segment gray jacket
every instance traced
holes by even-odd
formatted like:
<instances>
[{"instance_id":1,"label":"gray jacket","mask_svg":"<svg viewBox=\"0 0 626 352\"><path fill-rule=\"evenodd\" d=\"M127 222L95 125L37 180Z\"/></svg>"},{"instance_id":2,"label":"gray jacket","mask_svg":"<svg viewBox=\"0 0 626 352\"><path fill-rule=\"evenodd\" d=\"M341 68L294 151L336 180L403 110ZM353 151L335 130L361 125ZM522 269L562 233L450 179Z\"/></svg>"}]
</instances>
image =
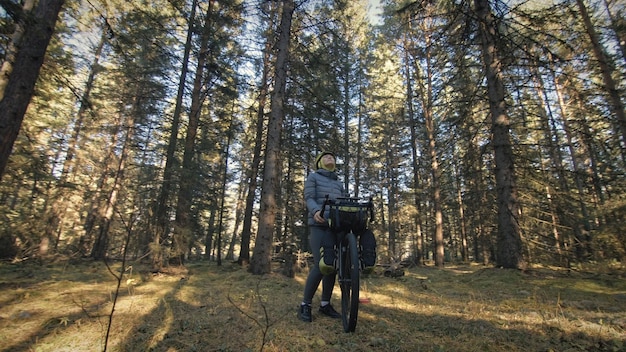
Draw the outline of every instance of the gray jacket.
<instances>
[{"instance_id":1,"label":"gray jacket","mask_svg":"<svg viewBox=\"0 0 626 352\"><path fill-rule=\"evenodd\" d=\"M318 169L317 171L310 174L305 181L304 196L308 212L308 226L328 226L326 223L324 224L317 223L313 218L314 214L321 209L326 197L324 196L329 195L329 199L334 200L340 197L347 197L347 194L344 189L343 184L338 178L337 173L322 169ZM328 208L326 208L324 218L327 218L328 214Z\"/></svg>"}]
</instances>

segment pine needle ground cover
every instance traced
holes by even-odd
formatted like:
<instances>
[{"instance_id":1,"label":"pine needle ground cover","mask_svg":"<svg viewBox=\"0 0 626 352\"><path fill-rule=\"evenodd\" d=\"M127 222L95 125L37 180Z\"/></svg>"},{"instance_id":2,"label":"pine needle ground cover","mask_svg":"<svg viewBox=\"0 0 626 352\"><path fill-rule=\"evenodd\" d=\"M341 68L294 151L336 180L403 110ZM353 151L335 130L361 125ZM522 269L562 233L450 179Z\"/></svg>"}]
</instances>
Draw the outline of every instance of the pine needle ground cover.
<instances>
[{"instance_id":1,"label":"pine needle ground cover","mask_svg":"<svg viewBox=\"0 0 626 352\"><path fill-rule=\"evenodd\" d=\"M469 265L443 268L422 267L407 269L404 277L390 279L378 272L362 281L362 297L369 298L370 303L361 305L356 333L344 334L340 321L320 316L315 307L313 324L299 321L296 314L306 276L306 270L292 279L277 274L254 276L234 264L201 263L156 274L136 266L126 269L113 315L107 351L459 351L626 351L626 282L623 268L601 273L541 267L522 272ZM0 351L103 351L117 281L101 262L74 264L60 263L48 265L24 264L0 264ZM339 288L332 300L336 308L340 307ZM319 291L313 305L319 305Z\"/></svg>"}]
</instances>

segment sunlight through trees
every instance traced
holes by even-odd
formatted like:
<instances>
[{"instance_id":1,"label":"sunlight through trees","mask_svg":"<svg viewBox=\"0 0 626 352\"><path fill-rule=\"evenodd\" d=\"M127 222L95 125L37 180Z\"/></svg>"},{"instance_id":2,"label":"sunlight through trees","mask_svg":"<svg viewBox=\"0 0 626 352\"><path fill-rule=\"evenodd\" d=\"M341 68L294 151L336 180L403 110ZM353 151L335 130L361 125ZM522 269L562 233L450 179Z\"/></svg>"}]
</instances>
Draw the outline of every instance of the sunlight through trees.
<instances>
[{"instance_id":1,"label":"sunlight through trees","mask_svg":"<svg viewBox=\"0 0 626 352\"><path fill-rule=\"evenodd\" d=\"M0 258L9 260L42 259L56 256L118 258L123 254L149 262L155 269L196 260L236 261L258 275L271 271L271 261L284 261L283 255L307 251L306 208L302 201L303 183L319 150L333 150L339 161L340 175L353 196L372 196L379 219L372 227L378 239L381 265L405 262L443 266L447 263L473 262L518 269L537 263L569 267L590 262L623 261L626 254L626 158L624 1L568 0L559 2L483 0L463 1L338 0L278 1L207 0L70 2L42 0L21 2L0 1L0 236ZM127 244L122 215L131 213L138 217Z\"/></svg>"}]
</instances>

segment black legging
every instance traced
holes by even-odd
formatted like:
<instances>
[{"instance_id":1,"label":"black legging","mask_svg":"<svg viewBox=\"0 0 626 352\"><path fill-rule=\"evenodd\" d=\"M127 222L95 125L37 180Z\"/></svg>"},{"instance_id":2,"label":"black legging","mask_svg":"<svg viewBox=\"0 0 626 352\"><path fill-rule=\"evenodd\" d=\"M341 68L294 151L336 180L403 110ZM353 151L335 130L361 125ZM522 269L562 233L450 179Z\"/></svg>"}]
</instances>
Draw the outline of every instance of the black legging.
<instances>
[{"instance_id":1,"label":"black legging","mask_svg":"<svg viewBox=\"0 0 626 352\"><path fill-rule=\"evenodd\" d=\"M336 275L322 275L319 269L320 255L320 249L322 245L322 242L328 243L332 243L334 236L328 228L319 226L310 226L309 243L314 258L314 262L313 266L310 270L305 285L303 303L311 304L316 291L321 281L322 283L322 294L321 301L330 301L335 281Z\"/></svg>"}]
</instances>

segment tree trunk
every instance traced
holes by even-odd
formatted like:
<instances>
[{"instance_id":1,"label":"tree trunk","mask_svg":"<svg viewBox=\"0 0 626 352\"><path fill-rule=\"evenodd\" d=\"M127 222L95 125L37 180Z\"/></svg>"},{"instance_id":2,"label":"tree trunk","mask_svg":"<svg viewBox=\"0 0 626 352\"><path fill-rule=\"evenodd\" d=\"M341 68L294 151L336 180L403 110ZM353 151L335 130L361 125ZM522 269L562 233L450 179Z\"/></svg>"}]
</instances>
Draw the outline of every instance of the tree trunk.
<instances>
[{"instance_id":1,"label":"tree trunk","mask_svg":"<svg viewBox=\"0 0 626 352\"><path fill-rule=\"evenodd\" d=\"M621 57L623 62L621 66L626 67L626 30L624 30L624 26L626 23L626 19L625 19L619 15L623 15L623 10L618 12L618 16L615 16L608 1L604 0L605 7L610 23L610 27L615 37L616 43L620 49ZM619 5L619 1L619 0L615 2Z\"/></svg>"},{"instance_id":2,"label":"tree trunk","mask_svg":"<svg viewBox=\"0 0 626 352\"><path fill-rule=\"evenodd\" d=\"M19 43L13 43L18 48L15 54L15 60L12 66L12 70L3 71L2 75L10 74L0 101L0 181L3 174L29 104L32 97L40 69L43 63L47 48L53 34L58 16L65 0L40 0L34 12L26 11L22 13L24 20L32 16L32 24L26 28L24 22L17 24L23 27L24 31Z\"/></svg>"},{"instance_id":3,"label":"tree trunk","mask_svg":"<svg viewBox=\"0 0 626 352\"><path fill-rule=\"evenodd\" d=\"M496 257L496 265L500 267L521 269L525 267L522 251L522 243L519 221L520 209L517 198L517 193L512 146L510 140L510 121L507 115L505 97L505 89L502 77L502 65L500 55L496 45L498 24L491 11L489 0L475 0L474 2L479 23L479 29L482 47L483 61L487 83L490 112L492 119L492 144L494 151L496 189L497 195L498 229Z\"/></svg>"},{"instance_id":4,"label":"tree trunk","mask_svg":"<svg viewBox=\"0 0 626 352\"><path fill-rule=\"evenodd\" d=\"M35 0L23 0L20 10L19 5L15 4L16 16L13 18L15 22L15 29L7 46L4 61L0 69L0 100L4 95L5 89L8 83L16 59L16 55L24 37L24 34L26 30L26 14L30 14L35 4Z\"/></svg>"},{"instance_id":5,"label":"tree trunk","mask_svg":"<svg viewBox=\"0 0 626 352\"><path fill-rule=\"evenodd\" d=\"M360 81L361 74L359 72L359 83L358 87L359 91L358 95L357 120L357 129L356 152L355 156L354 179L354 190L355 192L354 197L360 197L360 190L361 178L360 173L362 154L363 116L362 107L363 103L362 92L362 85Z\"/></svg>"},{"instance_id":6,"label":"tree trunk","mask_svg":"<svg viewBox=\"0 0 626 352\"><path fill-rule=\"evenodd\" d=\"M248 265L250 258L250 245L252 221L254 206L254 202L258 183L257 180L261 159L261 153L263 141L263 129L265 122L265 113L268 91L268 81L270 66L269 68L272 44L269 34L266 40L263 56L263 68L259 93L259 99L258 110L256 120L256 127L252 163L248 171L249 188L247 193L245 207L241 239L241 246L238 261L238 265ZM270 22L267 29L273 28L274 21L273 20L274 16L270 12Z\"/></svg>"},{"instance_id":7,"label":"tree trunk","mask_svg":"<svg viewBox=\"0 0 626 352\"><path fill-rule=\"evenodd\" d=\"M394 136L390 136L389 140L387 141L386 156L387 161L385 166L387 177L387 194L388 206L387 210L388 216L388 255L391 260L394 261L398 260L397 243L398 213L397 209L398 207L398 179L396 175L398 162L398 157L395 151L395 147L397 140Z\"/></svg>"},{"instance_id":8,"label":"tree trunk","mask_svg":"<svg viewBox=\"0 0 626 352\"><path fill-rule=\"evenodd\" d=\"M122 117L119 116L115 124L115 129L111 134L111 138L108 142L108 150L100 164L103 165L96 185L96 189L92 192L92 196L89 205L89 209L83 226L84 232L79 241L79 249L84 253L93 252L94 234L94 230L101 217L100 211L103 195L105 191L105 187L109 184L110 176L113 172L110 166L114 162L116 148L123 124Z\"/></svg>"},{"instance_id":9,"label":"tree trunk","mask_svg":"<svg viewBox=\"0 0 626 352\"><path fill-rule=\"evenodd\" d=\"M585 199L586 192L582 176L584 172L580 166L579 160L577 154L573 134L566 102L565 101L563 95L561 82L557 79L553 70L551 70L552 77L559 106L561 112L563 128L567 142L568 151L570 156L574 179L577 191L577 199L580 206L581 218L583 227L582 230L578 224L574 224L573 229L574 235L576 239L574 243L585 243L585 234L589 234L591 230L590 216ZM586 256L585 251L588 246L577 246L579 259L580 261ZM561 237L559 245L559 250L564 247L565 240ZM590 152L590 160L595 160ZM570 258L566 258L568 264ZM602 200L602 196L599 198Z\"/></svg>"},{"instance_id":10,"label":"tree trunk","mask_svg":"<svg viewBox=\"0 0 626 352\"><path fill-rule=\"evenodd\" d=\"M67 207L65 205L67 194L65 190L69 182L73 182L70 176L71 172L78 173L75 169L79 163L75 159L76 151L80 149L79 142L87 113L90 108L89 101L101 55L106 39L106 31L102 29L100 38L94 54L94 59L91 65L89 73L83 93L80 98L78 111L73 126L61 172L55 194L52 200L52 205L46 213L46 223L45 236L48 238L56 237L57 239L54 244L54 248L56 251L59 241L63 219Z\"/></svg>"},{"instance_id":11,"label":"tree trunk","mask_svg":"<svg viewBox=\"0 0 626 352\"><path fill-rule=\"evenodd\" d=\"M562 235L559 231L559 219L567 223L568 221L558 206L560 195L552 191L549 180L556 178L560 185L560 191L565 194L569 193L569 187L563 166L563 157L560 151L560 144L556 128L553 136L553 130L554 120L549 99L545 90L545 85L540 72L536 67L531 67L533 80L535 84L535 89L542 107L537 112L541 124L545 142L543 144L550 156L551 165L543 167L547 181L545 187L549 213L551 220L550 222L554 239L554 245L558 254L561 255L561 248L560 244ZM542 160L542 166L547 164Z\"/></svg>"},{"instance_id":12,"label":"tree trunk","mask_svg":"<svg viewBox=\"0 0 626 352\"><path fill-rule=\"evenodd\" d=\"M465 205L463 195L464 186L461 181L464 178L461 171L461 167L458 162L455 162L455 175L457 191L457 200L459 209L458 213L459 213L460 241L461 253L461 257L463 262L469 262L469 256L467 236L467 220L465 212Z\"/></svg>"},{"instance_id":13,"label":"tree trunk","mask_svg":"<svg viewBox=\"0 0 626 352\"><path fill-rule=\"evenodd\" d=\"M270 264L272 240L277 209L276 197L280 171L280 149L282 126L284 115L284 104L287 69L287 58L288 58L292 16L295 9L295 4L293 0L284 0L279 31L279 40L277 44L277 54L275 68L275 83L271 101L271 110L266 145L265 164L263 178L259 216L259 229L252 258L250 264L250 271L254 274L262 274L269 273L271 269Z\"/></svg>"},{"instance_id":14,"label":"tree trunk","mask_svg":"<svg viewBox=\"0 0 626 352\"><path fill-rule=\"evenodd\" d=\"M617 120L620 131L615 133L621 133L622 143L622 159L626 164L626 115L620 93L612 76L614 69L609 57L606 53L601 44L597 33L594 28L583 0L576 0L580 12L588 35L591 41L594 55L596 58L604 80L605 89L609 96L610 100L610 108Z\"/></svg>"},{"instance_id":15,"label":"tree trunk","mask_svg":"<svg viewBox=\"0 0 626 352\"><path fill-rule=\"evenodd\" d=\"M233 261L235 257L234 251L237 242L239 229L243 218L245 203L244 195L247 194L248 185L244 180L248 179L242 176L242 180L238 184L238 190L237 203L235 213L235 222L232 231L230 243L225 258L227 260Z\"/></svg>"},{"instance_id":16,"label":"tree trunk","mask_svg":"<svg viewBox=\"0 0 626 352\"><path fill-rule=\"evenodd\" d=\"M431 167L433 205L435 218L435 230L433 237L435 260L435 265L438 267L443 267L444 263L444 247L443 224L443 219L441 202L440 173L436 148L434 118L430 104L430 98L428 98L428 104L424 110L425 121L425 125L427 133L428 145L428 152L430 157ZM430 96L430 87L427 94ZM428 78L429 84L430 86L430 78Z\"/></svg>"},{"instance_id":17,"label":"tree trunk","mask_svg":"<svg viewBox=\"0 0 626 352\"><path fill-rule=\"evenodd\" d=\"M221 185L219 200L220 204L219 209L217 249L217 265L221 267L222 261L222 235L224 228L225 199L228 180L228 167L230 147L233 130L235 112L233 110L227 133L227 140L223 152L223 165Z\"/></svg>"},{"instance_id":18,"label":"tree trunk","mask_svg":"<svg viewBox=\"0 0 626 352\"><path fill-rule=\"evenodd\" d=\"M416 59L416 74L423 77L416 77L422 82L417 84L419 97L421 97L421 101L425 123L426 134L428 143L428 154L430 158L430 167L432 182L432 193L433 209L435 217L435 227L433 235L433 242L434 246L433 251L436 267L443 267L444 263L444 250L443 219L441 200L440 177L440 172L436 146L436 136L432 98L432 68L430 48L431 39L428 24L424 24L422 30L424 34L425 46L425 57L423 58L426 62L426 73L420 72Z\"/></svg>"},{"instance_id":19,"label":"tree trunk","mask_svg":"<svg viewBox=\"0 0 626 352\"><path fill-rule=\"evenodd\" d=\"M176 209L174 240L172 243L172 254L179 257L179 263L184 263L185 259L184 257L189 249L191 238L191 234L193 230L190 222L191 216L191 207L193 195L193 187L196 174L193 159L195 151L195 143L200 120L203 97L203 82L206 82L205 75L205 68L209 53L208 47L211 31L211 21L210 17L214 0L209 0L208 7L205 16L205 21L201 38L191 98L191 105L184 147L179 190Z\"/></svg>"},{"instance_id":20,"label":"tree trunk","mask_svg":"<svg viewBox=\"0 0 626 352\"><path fill-rule=\"evenodd\" d=\"M74 162L74 159L76 152L80 147L78 144L88 111L92 108L90 101L91 92L93 88L96 75L98 71L99 63L103 48L106 42L106 30L101 27L101 35L94 54L94 59L91 65L89 73L83 93L80 98L79 108L71 137L68 143L68 147L63 165L61 176L61 183L67 180L68 175L78 163Z\"/></svg>"},{"instance_id":21,"label":"tree trunk","mask_svg":"<svg viewBox=\"0 0 626 352\"><path fill-rule=\"evenodd\" d=\"M106 258L109 240L109 230L113 218L114 212L124 180L125 174L126 162L134 135L134 115L132 111L126 119L126 136L120 156L111 191L110 191L105 204L101 211L99 232L92 250L91 257L97 260ZM137 111L136 107L133 111Z\"/></svg>"},{"instance_id":22,"label":"tree trunk","mask_svg":"<svg viewBox=\"0 0 626 352\"><path fill-rule=\"evenodd\" d=\"M211 204L210 209L211 209L208 223L207 232L205 239L205 260L210 261L212 257L212 252L214 245L213 237L215 230L215 221L217 210L217 206L214 200Z\"/></svg>"},{"instance_id":23,"label":"tree trunk","mask_svg":"<svg viewBox=\"0 0 626 352\"><path fill-rule=\"evenodd\" d=\"M185 92L186 79L188 72L189 58L192 45L192 41L194 30L197 0L193 0L189 20L182 64L181 73L179 80L175 107L173 112L171 129L166 154L166 158L163 173L163 180L156 206L156 215L155 213L156 224L152 249L152 263L155 268L160 268L163 264L163 253L161 245L169 231L169 216L168 212L169 206L169 201L174 183L175 169L175 154L178 136L180 121L183 105L183 99Z\"/></svg>"},{"instance_id":24,"label":"tree trunk","mask_svg":"<svg viewBox=\"0 0 626 352\"><path fill-rule=\"evenodd\" d=\"M407 117L410 128L412 175L413 173L413 190L414 204L416 209L415 224L415 241L414 260L417 265L423 265L423 243L421 231L422 226L421 221L421 195L419 191L421 187L421 177L419 172L420 168L419 161L417 139L418 141L416 124L418 123L415 114L413 103L413 81L411 73L411 69L409 51L413 48L405 41L404 45L405 63L405 72L407 83L406 99L407 109Z\"/></svg>"},{"instance_id":25,"label":"tree trunk","mask_svg":"<svg viewBox=\"0 0 626 352\"><path fill-rule=\"evenodd\" d=\"M342 104L343 126L344 133L343 136L344 164L344 189L349 193L350 187L350 137L349 139L350 133L350 68L351 64L348 60L348 52L343 57L344 62L343 63L343 100Z\"/></svg>"}]
</instances>

